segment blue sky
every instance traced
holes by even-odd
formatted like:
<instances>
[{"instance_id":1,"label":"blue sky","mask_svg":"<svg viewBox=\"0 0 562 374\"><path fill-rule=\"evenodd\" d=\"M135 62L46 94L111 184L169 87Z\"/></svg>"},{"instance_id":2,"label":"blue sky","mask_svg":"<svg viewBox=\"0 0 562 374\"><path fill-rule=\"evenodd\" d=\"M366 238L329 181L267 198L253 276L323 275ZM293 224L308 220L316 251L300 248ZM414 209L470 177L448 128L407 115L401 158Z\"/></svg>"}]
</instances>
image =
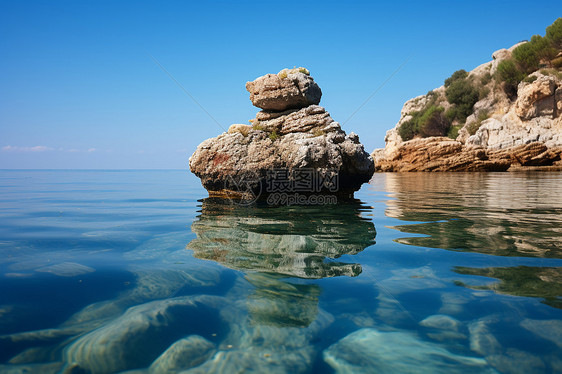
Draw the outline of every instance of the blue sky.
<instances>
[{"instance_id":1,"label":"blue sky","mask_svg":"<svg viewBox=\"0 0 562 374\"><path fill-rule=\"evenodd\" d=\"M244 83L266 73L275 73L286 67L306 66L323 91L322 104L347 132L356 131L368 151L384 146L384 135L398 120L403 102L439 86L454 71L463 68L468 70L490 60L493 52L543 32L562 12L562 2L554 1L532 5L527 1L417 2L399 1L385 2L286 2L90 1L14 1L0 1L0 168L187 168L187 159L201 141L219 134L232 123L247 123L258 111L250 102ZM218 125L157 66L150 56L158 60L222 126ZM360 106L406 60L404 67L350 119L346 121Z\"/></svg>"}]
</instances>

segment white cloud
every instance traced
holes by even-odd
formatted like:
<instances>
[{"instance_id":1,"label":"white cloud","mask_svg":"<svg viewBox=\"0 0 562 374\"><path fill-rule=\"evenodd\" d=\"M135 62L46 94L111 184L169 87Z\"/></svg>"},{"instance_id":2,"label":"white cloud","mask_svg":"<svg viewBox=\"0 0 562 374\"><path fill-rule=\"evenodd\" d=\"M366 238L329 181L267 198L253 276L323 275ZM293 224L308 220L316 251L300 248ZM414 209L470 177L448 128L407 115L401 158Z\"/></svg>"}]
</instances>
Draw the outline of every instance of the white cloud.
<instances>
[{"instance_id":1,"label":"white cloud","mask_svg":"<svg viewBox=\"0 0 562 374\"><path fill-rule=\"evenodd\" d=\"M2 146L2 151L7 152L40 152L51 151L54 149L46 146L40 146L24 147L7 145L3 147Z\"/></svg>"},{"instance_id":2,"label":"white cloud","mask_svg":"<svg viewBox=\"0 0 562 374\"><path fill-rule=\"evenodd\" d=\"M89 153L94 152L98 149L94 148L89 148L87 151Z\"/></svg>"}]
</instances>

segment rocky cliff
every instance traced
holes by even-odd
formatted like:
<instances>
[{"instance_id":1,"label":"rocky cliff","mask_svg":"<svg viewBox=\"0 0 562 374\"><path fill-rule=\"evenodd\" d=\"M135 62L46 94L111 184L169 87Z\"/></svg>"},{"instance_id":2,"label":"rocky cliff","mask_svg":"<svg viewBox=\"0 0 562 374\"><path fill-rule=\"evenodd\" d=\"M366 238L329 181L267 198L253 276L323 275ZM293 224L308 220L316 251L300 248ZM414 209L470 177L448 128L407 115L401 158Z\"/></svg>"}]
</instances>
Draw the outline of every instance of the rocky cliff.
<instances>
[{"instance_id":1,"label":"rocky cliff","mask_svg":"<svg viewBox=\"0 0 562 374\"><path fill-rule=\"evenodd\" d=\"M553 32L554 28L562 30L562 17L548 28L546 37L535 36L528 42L519 43L508 49L502 49L492 53L492 61L483 64L468 73L462 70L456 72L440 87L406 102L401 112L401 118L394 128L388 131L385 138L385 148L375 150L372 154L377 171L503 171L521 166L549 166L553 168L562 168L561 158L562 148L562 47Z\"/></svg>"}]
</instances>

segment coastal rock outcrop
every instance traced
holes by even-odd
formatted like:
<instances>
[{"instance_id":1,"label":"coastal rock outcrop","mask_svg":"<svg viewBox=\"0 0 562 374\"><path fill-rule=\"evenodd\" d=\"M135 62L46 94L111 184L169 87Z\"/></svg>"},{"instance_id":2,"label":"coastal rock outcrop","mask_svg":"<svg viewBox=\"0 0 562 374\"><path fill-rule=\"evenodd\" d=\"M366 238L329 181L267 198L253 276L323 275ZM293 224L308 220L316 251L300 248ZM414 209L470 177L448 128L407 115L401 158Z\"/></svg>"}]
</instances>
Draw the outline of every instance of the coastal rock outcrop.
<instances>
[{"instance_id":1,"label":"coastal rock outcrop","mask_svg":"<svg viewBox=\"0 0 562 374\"><path fill-rule=\"evenodd\" d=\"M507 155L503 157L493 158L482 147L468 147L457 141L444 137L432 137L430 138L416 139L406 142L398 147L394 153L392 158L388 159L380 156L375 158L378 170L382 171L391 172L426 171L506 171L510 166L510 159Z\"/></svg>"},{"instance_id":2,"label":"coastal rock outcrop","mask_svg":"<svg viewBox=\"0 0 562 374\"><path fill-rule=\"evenodd\" d=\"M394 128L386 133L385 148L375 150L372 154L377 171L503 171L530 166L547 166L554 170L562 169L562 67L560 63L562 52L555 58L537 57L536 65L530 70L524 58L530 42L521 42L508 49L500 49L492 54L493 61L481 65L469 72L462 70L456 72L440 87L406 102L403 107L400 119Z\"/></svg>"},{"instance_id":3,"label":"coastal rock outcrop","mask_svg":"<svg viewBox=\"0 0 562 374\"><path fill-rule=\"evenodd\" d=\"M284 170L286 187L283 192L295 192L293 187L299 170L314 174L311 179L335 182L331 184L315 184L298 191L304 193L329 193L348 197L364 183L369 181L374 171L373 160L359 141L359 137L355 133L346 134L323 107L318 106L322 92L305 68L285 70L276 75L269 74L246 84L253 104L263 109L250 121L251 125L233 124L227 132L202 142L190 158L189 163L191 171L199 177L211 196L237 196L250 195L255 197L267 195L268 179L272 170Z\"/></svg>"}]
</instances>

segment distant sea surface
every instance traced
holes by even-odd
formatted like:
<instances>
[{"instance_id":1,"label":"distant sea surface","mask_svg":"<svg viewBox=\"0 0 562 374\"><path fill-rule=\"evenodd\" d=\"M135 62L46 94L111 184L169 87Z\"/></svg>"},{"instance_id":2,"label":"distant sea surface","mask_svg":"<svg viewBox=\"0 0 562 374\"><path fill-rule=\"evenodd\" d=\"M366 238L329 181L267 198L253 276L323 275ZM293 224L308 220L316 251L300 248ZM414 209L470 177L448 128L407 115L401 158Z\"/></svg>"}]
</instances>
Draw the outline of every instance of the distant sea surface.
<instances>
[{"instance_id":1,"label":"distant sea surface","mask_svg":"<svg viewBox=\"0 0 562 374\"><path fill-rule=\"evenodd\" d=\"M238 205L209 198L197 179L187 171L0 170L0 372L46 373L114 373L125 372L244 373L545 373L562 372L562 172L378 174L356 194L356 201L327 205L294 206Z\"/></svg>"}]
</instances>

